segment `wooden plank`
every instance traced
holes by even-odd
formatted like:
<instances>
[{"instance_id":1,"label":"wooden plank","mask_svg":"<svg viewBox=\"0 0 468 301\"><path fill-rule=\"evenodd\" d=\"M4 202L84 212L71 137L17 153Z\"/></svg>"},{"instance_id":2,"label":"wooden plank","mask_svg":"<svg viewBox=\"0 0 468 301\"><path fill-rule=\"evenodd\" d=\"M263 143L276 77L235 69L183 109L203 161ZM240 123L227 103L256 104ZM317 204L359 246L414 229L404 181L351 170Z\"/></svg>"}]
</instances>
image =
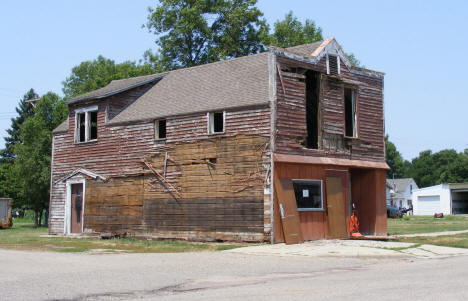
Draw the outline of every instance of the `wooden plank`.
<instances>
[{"instance_id":1,"label":"wooden plank","mask_svg":"<svg viewBox=\"0 0 468 301\"><path fill-rule=\"evenodd\" d=\"M301 243L304 241L303 238L300 225L300 221L293 189L292 182L290 179L275 179L275 191L278 197L278 201L281 218L282 226L283 231L286 244L292 244Z\"/></svg>"},{"instance_id":2,"label":"wooden plank","mask_svg":"<svg viewBox=\"0 0 468 301\"><path fill-rule=\"evenodd\" d=\"M348 234L346 222L346 210L345 193L341 177L331 176L326 177L326 189L328 218L329 232L329 238L347 238Z\"/></svg>"}]
</instances>

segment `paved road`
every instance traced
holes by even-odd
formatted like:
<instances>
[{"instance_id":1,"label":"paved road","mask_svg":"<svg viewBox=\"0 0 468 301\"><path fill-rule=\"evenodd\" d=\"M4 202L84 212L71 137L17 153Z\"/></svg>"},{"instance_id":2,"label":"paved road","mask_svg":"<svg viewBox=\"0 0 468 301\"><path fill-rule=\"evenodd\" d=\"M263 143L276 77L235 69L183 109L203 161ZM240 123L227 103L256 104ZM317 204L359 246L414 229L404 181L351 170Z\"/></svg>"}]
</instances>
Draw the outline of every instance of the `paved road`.
<instances>
[{"instance_id":1,"label":"paved road","mask_svg":"<svg viewBox=\"0 0 468 301\"><path fill-rule=\"evenodd\" d=\"M228 252L219 252L168 254L73 254L0 250L0 300L208 300L400 300L468 300L468 256L458 256L446 258L424 259L409 257L352 258L297 256L257 255Z\"/></svg>"}]
</instances>

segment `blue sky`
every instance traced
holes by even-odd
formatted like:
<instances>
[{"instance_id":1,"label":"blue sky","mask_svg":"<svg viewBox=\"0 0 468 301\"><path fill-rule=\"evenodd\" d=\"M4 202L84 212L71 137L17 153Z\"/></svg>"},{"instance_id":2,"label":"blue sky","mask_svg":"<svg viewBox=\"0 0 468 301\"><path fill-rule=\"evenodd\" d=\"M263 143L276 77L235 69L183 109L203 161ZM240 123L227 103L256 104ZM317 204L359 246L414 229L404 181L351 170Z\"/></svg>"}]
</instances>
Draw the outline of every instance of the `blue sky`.
<instances>
[{"instance_id":1,"label":"blue sky","mask_svg":"<svg viewBox=\"0 0 468 301\"><path fill-rule=\"evenodd\" d=\"M300 20L311 19L322 28L325 37L334 36L346 52L353 52L367 68L385 72L385 96L386 132L406 159L416 157L420 151L428 149L435 151L451 148L461 151L468 147L468 100L468 82L465 73L468 68L465 56L468 50L468 1L338 1L260 0L258 5L271 25L291 10ZM0 83L0 136L4 137L18 101L31 86L41 95L50 90L61 94L62 82L70 73L72 67L85 60L95 59L100 54L117 62L140 59L144 51L150 48L155 49L155 37L141 26L146 20L148 6L154 6L156 1L91 0L71 1L34 1L6 0L0 2L0 56L1 60ZM1 139L0 148L5 142Z\"/></svg>"}]
</instances>

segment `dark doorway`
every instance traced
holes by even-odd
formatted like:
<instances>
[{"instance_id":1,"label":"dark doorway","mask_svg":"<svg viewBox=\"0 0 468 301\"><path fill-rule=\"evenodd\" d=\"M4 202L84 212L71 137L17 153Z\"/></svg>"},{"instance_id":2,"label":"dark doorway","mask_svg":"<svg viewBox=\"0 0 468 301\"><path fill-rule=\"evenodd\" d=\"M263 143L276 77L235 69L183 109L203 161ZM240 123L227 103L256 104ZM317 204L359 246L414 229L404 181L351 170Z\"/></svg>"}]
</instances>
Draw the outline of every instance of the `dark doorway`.
<instances>
[{"instance_id":1,"label":"dark doorway","mask_svg":"<svg viewBox=\"0 0 468 301\"><path fill-rule=\"evenodd\" d=\"M310 70L306 72L306 117L307 127L306 148L318 149L319 118L319 109L320 77L320 73Z\"/></svg>"},{"instance_id":2,"label":"dark doorway","mask_svg":"<svg viewBox=\"0 0 468 301\"><path fill-rule=\"evenodd\" d=\"M70 229L71 233L82 233L83 217L84 201L83 184L72 184L71 189L71 220L70 218L71 225Z\"/></svg>"}]
</instances>

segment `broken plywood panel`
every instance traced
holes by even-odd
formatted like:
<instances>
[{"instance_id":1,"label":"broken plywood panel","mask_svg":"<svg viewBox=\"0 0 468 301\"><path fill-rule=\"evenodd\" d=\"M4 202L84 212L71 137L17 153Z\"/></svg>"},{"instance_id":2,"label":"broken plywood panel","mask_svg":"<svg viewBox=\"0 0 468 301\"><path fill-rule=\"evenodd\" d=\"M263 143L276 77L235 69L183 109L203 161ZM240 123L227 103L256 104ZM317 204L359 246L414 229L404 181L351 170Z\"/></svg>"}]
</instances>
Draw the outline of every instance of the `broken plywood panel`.
<instances>
[{"instance_id":1,"label":"broken plywood panel","mask_svg":"<svg viewBox=\"0 0 468 301\"><path fill-rule=\"evenodd\" d=\"M291 244L302 243L304 240L301 232L299 215L297 208L292 181L289 179L275 179L274 187L277 195L281 220L282 227L285 240L286 244Z\"/></svg>"}]
</instances>

